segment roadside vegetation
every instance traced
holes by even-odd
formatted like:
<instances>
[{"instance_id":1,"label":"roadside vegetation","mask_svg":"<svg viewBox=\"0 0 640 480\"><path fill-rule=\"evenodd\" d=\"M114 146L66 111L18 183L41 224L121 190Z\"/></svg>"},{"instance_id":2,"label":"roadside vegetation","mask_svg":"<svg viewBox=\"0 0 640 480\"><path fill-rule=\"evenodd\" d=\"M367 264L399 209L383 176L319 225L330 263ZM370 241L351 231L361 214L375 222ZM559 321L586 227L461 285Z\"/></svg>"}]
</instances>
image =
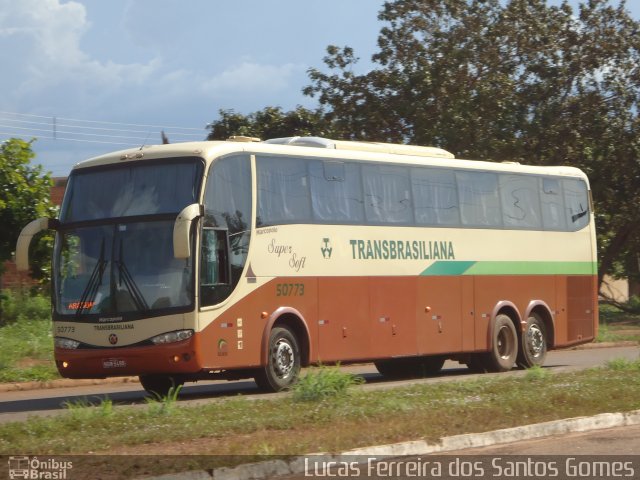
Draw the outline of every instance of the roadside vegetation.
<instances>
[{"instance_id":1,"label":"roadside vegetation","mask_svg":"<svg viewBox=\"0 0 640 480\"><path fill-rule=\"evenodd\" d=\"M612 342L629 341L640 342L640 313L632 313L629 311L625 311L615 306L606 304L601 304L599 308L599 333L596 342ZM632 297L628 303L629 307L636 307L640 306L640 297ZM631 308L628 310L635 310Z\"/></svg>"},{"instance_id":2,"label":"roadside vegetation","mask_svg":"<svg viewBox=\"0 0 640 480\"><path fill-rule=\"evenodd\" d=\"M51 329L50 301L48 295L40 294L33 295L28 292L14 292L5 290L0 293L0 377L0 383L35 381L46 381L60 378L53 362L53 343ZM596 342L610 342L629 341L640 342L640 314L628 313L612 305L602 304L600 308L600 321L599 332ZM332 379L332 371L327 371L303 380L293 392L301 397L315 399L313 389L318 384L328 383L336 388L338 393L347 386L338 384L342 380ZM634 298L630 301L640 303L640 298Z\"/></svg>"},{"instance_id":3,"label":"roadside vegetation","mask_svg":"<svg viewBox=\"0 0 640 480\"><path fill-rule=\"evenodd\" d=\"M0 382L46 381L59 377L53 362L53 341L52 337L50 303L49 298L42 295L33 296L26 292L13 292L9 290L5 290L0 293L0 352Z\"/></svg>"},{"instance_id":4,"label":"roadside vegetation","mask_svg":"<svg viewBox=\"0 0 640 480\"><path fill-rule=\"evenodd\" d=\"M535 368L518 375L488 375L465 381L420 384L385 390L371 390L346 387L342 394L317 394L314 400L293 395L277 398L252 400L241 397L226 398L196 406L181 405L174 395L151 399L148 403L135 406L115 406L109 399L93 402L82 400L67 406L68 412L49 418L32 418L24 422L0 424L0 455L26 451L32 454L121 454L156 455L152 460L137 456L135 474L185 469L181 462L189 461L188 468L197 468L199 461L206 462L207 468L260 460L263 455L287 456L315 452L336 452L358 447L420 439L435 441L442 436L485 431L564 418L608 412L624 412L640 408L640 360L613 360L605 367L569 373L555 373L543 368ZM333 380L313 390L333 392L336 384L350 385L350 380L334 368L320 371L323 377L329 372ZM167 464L159 455L188 454L188 458L170 457ZM196 455L213 455L217 456L199 459ZM101 468L114 468L105 463Z\"/></svg>"}]
</instances>

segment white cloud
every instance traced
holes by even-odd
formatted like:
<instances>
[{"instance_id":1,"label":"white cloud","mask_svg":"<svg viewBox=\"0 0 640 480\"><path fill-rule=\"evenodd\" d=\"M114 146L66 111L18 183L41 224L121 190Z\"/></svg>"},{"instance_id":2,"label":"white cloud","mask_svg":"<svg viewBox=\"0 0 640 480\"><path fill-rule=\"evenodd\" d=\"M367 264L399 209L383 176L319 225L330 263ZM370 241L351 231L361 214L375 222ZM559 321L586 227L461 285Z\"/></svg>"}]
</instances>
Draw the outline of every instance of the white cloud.
<instances>
[{"instance_id":1,"label":"white cloud","mask_svg":"<svg viewBox=\"0 0 640 480\"><path fill-rule=\"evenodd\" d=\"M232 67L208 80L204 82L203 87L204 91L212 94L216 94L230 90L242 92L253 91L258 90L264 92L272 92L279 91L286 88L290 85L290 80L293 75L306 71L307 67L304 65L288 63L283 65L265 65L246 61Z\"/></svg>"},{"instance_id":2,"label":"white cloud","mask_svg":"<svg viewBox=\"0 0 640 480\"><path fill-rule=\"evenodd\" d=\"M5 92L9 92L14 101L25 102L44 96L51 101L56 101L50 94L64 92L81 97L94 97L97 92L113 91L127 85L138 85L147 80L163 66L160 59L152 59L144 64L121 64L111 61L103 62L93 58L82 49L82 37L92 27L87 19L86 9L82 4L72 1L63 4L58 0L0 0L0 50L11 49L13 59L11 67L14 74L1 79L0 84Z\"/></svg>"}]
</instances>

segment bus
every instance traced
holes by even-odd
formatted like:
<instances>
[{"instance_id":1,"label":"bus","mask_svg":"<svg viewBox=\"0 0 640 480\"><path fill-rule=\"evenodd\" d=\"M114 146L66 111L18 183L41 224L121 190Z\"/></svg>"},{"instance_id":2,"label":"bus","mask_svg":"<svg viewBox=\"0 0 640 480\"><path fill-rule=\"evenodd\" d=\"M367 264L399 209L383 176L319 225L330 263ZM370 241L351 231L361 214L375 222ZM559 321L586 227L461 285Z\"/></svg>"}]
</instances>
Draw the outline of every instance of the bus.
<instances>
[{"instance_id":1,"label":"bus","mask_svg":"<svg viewBox=\"0 0 640 480\"><path fill-rule=\"evenodd\" d=\"M430 147L332 140L318 137L294 137L265 140L234 136L229 140L146 146L93 158L73 166L58 219L36 219L22 230L15 252L18 268L27 270L29 241L41 229L55 229L52 276L52 311L56 366L66 378L99 378L136 375L146 391L162 393L177 385L196 380L253 378L261 389L276 391L290 387L304 365L373 362L381 374L390 377L435 374L449 358L477 371L498 372L544 364L546 351L592 341L597 333L597 269L594 218L588 178L573 167L547 167L457 159L446 150Z\"/></svg>"}]
</instances>

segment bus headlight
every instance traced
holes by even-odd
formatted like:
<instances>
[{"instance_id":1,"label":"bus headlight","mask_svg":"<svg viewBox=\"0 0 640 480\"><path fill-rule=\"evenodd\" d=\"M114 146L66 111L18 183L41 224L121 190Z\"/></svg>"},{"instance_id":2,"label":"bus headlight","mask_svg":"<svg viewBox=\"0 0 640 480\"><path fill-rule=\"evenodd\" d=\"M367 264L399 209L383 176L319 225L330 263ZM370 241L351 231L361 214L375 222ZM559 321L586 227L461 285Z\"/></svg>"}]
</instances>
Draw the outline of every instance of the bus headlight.
<instances>
[{"instance_id":1,"label":"bus headlight","mask_svg":"<svg viewBox=\"0 0 640 480\"><path fill-rule=\"evenodd\" d=\"M60 337L55 337L54 340L54 344L56 348L65 349L77 349L80 344L80 342L68 338Z\"/></svg>"},{"instance_id":2,"label":"bus headlight","mask_svg":"<svg viewBox=\"0 0 640 480\"><path fill-rule=\"evenodd\" d=\"M172 343L181 341L189 339L194 334L193 330L179 330L177 331L169 332L165 333L155 336L150 339L156 345Z\"/></svg>"}]
</instances>

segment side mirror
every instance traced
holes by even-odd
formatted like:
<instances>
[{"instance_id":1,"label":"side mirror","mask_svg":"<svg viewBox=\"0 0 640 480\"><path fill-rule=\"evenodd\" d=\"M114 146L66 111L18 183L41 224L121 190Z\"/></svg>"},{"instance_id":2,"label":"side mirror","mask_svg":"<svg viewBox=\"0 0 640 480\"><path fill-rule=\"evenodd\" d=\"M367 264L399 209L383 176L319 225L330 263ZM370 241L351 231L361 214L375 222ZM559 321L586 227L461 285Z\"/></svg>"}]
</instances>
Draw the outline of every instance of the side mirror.
<instances>
[{"instance_id":1,"label":"side mirror","mask_svg":"<svg viewBox=\"0 0 640 480\"><path fill-rule=\"evenodd\" d=\"M26 225L19 234L16 247L16 267L18 271L25 272L29 270L29 247L33 237L34 236L41 231L48 229L56 229L58 225L58 220L43 217L33 221Z\"/></svg>"},{"instance_id":2,"label":"side mirror","mask_svg":"<svg viewBox=\"0 0 640 480\"><path fill-rule=\"evenodd\" d=\"M192 221L203 214L203 206L194 203L184 208L178 215L174 224L173 235L173 243L174 257L177 259L185 259L189 258L191 253L190 248L191 244L190 237L190 232Z\"/></svg>"}]
</instances>

